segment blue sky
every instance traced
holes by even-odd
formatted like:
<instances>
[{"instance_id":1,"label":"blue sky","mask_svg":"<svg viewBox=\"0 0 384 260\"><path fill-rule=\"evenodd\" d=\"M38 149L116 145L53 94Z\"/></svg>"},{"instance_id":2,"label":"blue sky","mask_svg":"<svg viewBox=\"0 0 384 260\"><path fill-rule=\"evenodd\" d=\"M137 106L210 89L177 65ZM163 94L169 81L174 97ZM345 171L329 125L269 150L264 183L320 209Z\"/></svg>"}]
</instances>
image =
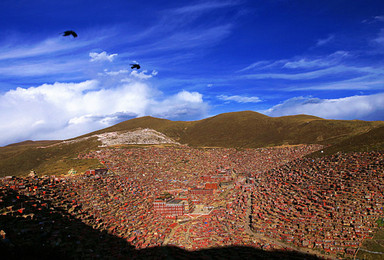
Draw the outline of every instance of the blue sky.
<instances>
[{"instance_id":1,"label":"blue sky","mask_svg":"<svg viewBox=\"0 0 384 260\"><path fill-rule=\"evenodd\" d=\"M252 0L182 1L72 0L65 1L47 0L1 0L0 5L0 92L0 146L24 140L59 139L69 138L112 125L128 119L148 115L175 120L197 120L226 112L250 110L273 116L308 114L330 119L384 120L384 1L378 0L305 0ZM78 38L61 36L65 30L75 30ZM131 63L140 63L141 70L130 69Z\"/></svg>"}]
</instances>

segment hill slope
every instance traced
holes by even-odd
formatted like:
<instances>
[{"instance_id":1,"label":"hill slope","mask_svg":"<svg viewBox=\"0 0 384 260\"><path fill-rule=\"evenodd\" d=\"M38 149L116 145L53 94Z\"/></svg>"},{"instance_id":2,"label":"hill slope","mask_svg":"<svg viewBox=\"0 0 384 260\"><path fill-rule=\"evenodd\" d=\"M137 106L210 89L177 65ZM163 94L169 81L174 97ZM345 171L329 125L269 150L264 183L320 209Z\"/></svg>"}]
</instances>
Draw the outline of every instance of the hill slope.
<instances>
[{"instance_id":1,"label":"hill slope","mask_svg":"<svg viewBox=\"0 0 384 260\"><path fill-rule=\"evenodd\" d=\"M384 125L384 122L351 121L343 120L327 120L316 117L304 115L289 116L272 118L255 112L247 111L222 114L214 117L194 122L185 132L179 142L195 146L241 147L251 148L289 144L334 144L355 135L366 132L380 125Z\"/></svg>"},{"instance_id":2,"label":"hill slope","mask_svg":"<svg viewBox=\"0 0 384 260\"><path fill-rule=\"evenodd\" d=\"M104 129L65 141L28 141L0 148L0 176L13 175L26 175L32 168L40 174L54 174L65 173L72 167L79 171L99 165L96 161L80 160L76 159L77 155L88 150L98 149L102 143L97 139L99 135L113 132L124 135L128 132L140 129L153 129L163 134L176 142L196 147L220 147L253 148L282 145L307 144L321 144L334 145L329 148L329 153L344 149L352 151L362 147L361 143L367 143L366 149L384 139L384 122L355 121L341 120L327 120L312 116L304 115L286 116L273 118L253 111L244 111L223 114L197 121L175 121L150 117L148 116L129 120ZM348 144L359 143L356 147L352 145L347 149ZM373 135L372 139L367 138ZM114 140L113 144L118 144Z\"/></svg>"},{"instance_id":3,"label":"hill slope","mask_svg":"<svg viewBox=\"0 0 384 260\"><path fill-rule=\"evenodd\" d=\"M79 171L84 171L90 167L96 167L100 164L95 160L78 160L77 155L82 152L97 148L100 143L94 137L80 142L66 143L56 142L52 143L47 141L48 145L42 146L42 142L29 142L27 146L23 145L12 145L0 148L0 176L15 175L26 175L33 169L40 175L48 174L51 175L67 173L68 169L74 168Z\"/></svg>"},{"instance_id":4,"label":"hill slope","mask_svg":"<svg viewBox=\"0 0 384 260\"><path fill-rule=\"evenodd\" d=\"M156 118L148 116L137 118L119 123L113 126L90 133L77 138L92 136L93 135L105 133L110 132L115 132L133 130L140 128L144 128L153 129L164 134L169 137L177 141L179 141L184 132L189 126L193 124L193 122L181 121L173 121L165 119Z\"/></svg>"},{"instance_id":5,"label":"hill slope","mask_svg":"<svg viewBox=\"0 0 384 260\"><path fill-rule=\"evenodd\" d=\"M323 156L333 154L339 152L345 152L343 153L352 152L356 152L379 151L384 151L384 126L383 126L370 130L369 132L353 136L338 143L329 147L323 149L323 154L319 151L312 154L309 156L314 157Z\"/></svg>"}]
</instances>

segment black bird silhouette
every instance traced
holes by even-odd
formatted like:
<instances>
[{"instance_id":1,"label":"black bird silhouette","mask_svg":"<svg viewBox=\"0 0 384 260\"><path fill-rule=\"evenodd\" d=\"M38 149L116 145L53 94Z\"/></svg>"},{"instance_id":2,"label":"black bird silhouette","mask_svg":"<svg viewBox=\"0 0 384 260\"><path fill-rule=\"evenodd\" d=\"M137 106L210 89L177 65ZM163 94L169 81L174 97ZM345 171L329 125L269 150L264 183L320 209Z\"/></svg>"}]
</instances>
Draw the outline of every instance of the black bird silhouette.
<instances>
[{"instance_id":1,"label":"black bird silhouette","mask_svg":"<svg viewBox=\"0 0 384 260\"><path fill-rule=\"evenodd\" d=\"M141 68L139 64L129 64L131 65L131 69L136 69L134 68L139 69Z\"/></svg>"},{"instance_id":2,"label":"black bird silhouette","mask_svg":"<svg viewBox=\"0 0 384 260\"><path fill-rule=\"evenodd\" d=\"M66 31L63 33L63 36L67 36L72 35L74 38L78 36L77 35L74 31L70 30Z\"/></svg>"}]
</instances>

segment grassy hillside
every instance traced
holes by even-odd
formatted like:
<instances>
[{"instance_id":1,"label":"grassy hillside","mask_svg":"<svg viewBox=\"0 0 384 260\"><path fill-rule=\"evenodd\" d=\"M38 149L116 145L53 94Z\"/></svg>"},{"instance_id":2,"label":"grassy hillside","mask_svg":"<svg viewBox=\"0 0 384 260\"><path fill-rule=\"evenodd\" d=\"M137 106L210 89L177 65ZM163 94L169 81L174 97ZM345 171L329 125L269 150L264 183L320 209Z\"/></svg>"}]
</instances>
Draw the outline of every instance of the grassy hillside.
<instances>
[{"instance_id":1,"label":"grassy hillside","mask_svg":"<svg viewBox=\"0 0 384 260\"><path fill-rule=\"evenodd\" d=\"M332 146L324 150L325 154L334 153L338 151L350 151L376 149L381 149L384 145L384 122L379 122L336 120L327 120L312 116L304 115L286 116L273 118L253 111L244 111L223 114L197 121L174 121L150 117L143 117L129 120L104 129L71 139L78 141L73 143L59 144L60 141L41 141L37 142L27 141L0 148L0 176L13 175L27 175L32 168L39 174L58 174L65 173L71 168L81 171L91 167L97 167L98 163L92 160L81 160L75 159L78 153L98 148L99 143L96 138L80 139L80 138L108 132L132 130L139 128L150 128L160 132L181 143L196 147L224 147L251 148L295 144L326 144ZM318 156L323 154L315 154L312 156ZM43 146L47 148L38 148Z\"/></svg>"},{"instance_id":2,"label":"grassy hillside","mask_svg":"<svg viewBox=\"0 0 384 260\"><path fill-rule=\"evenodd\" d=\"M15 175L26 175L33 169L40 175L45 175L66 174L69 169L73 168L78 171L83 171L92 166L96 167L100 164L95 160L81 160L77 159L77 155L80 153L97 147L99 143L95 137L81 142L55 145L42 146L42 142L37 142L33 143L29 142L28 145L13 145L0 148L0 176ZM45 145L50 143L46 142Z\"/></svg>"},{"instance_id":3,"label":"grassy hillside","mask_svg":"<svg viewBox=\"0 0 384 260\"><path fill-rule=\"evenodd\" d=\"M384 125L384 122L351 121L343 120L327 120L316 117L303 115L280 117L273 118L254 112L247 111L222 114L214 117L194 122L186 131L180 141L195 146L241 147L260 147L281 145L288 144L311 144L315 143L326 144L334 144L355 135L364 133L380 125Z\"/></svg>"},{"instance_id":4,"label":"grassy hillside","mask_svg":"<svg viewBox=\"0 0 384 260\"><path fill-rule=\"evenodd\" d=\"M326 120L315 116L301 115L278 117L275 118L251 111L226 113L198 121L172 121L165 119L154 118L148 116L129 120L115 125L83 136L92 136L90 135L114 131L132 130L139 128L151 128L168 136L181 143L197 147L205 146L226 147L247 147L251 148L289 144L311 144L315 143L328 144L334 144L355 135L364 133L380 125L384 126L384 122L375 122L352 120L354 121L342 120Z\"/></svg>"},{"instance_id":5,"label":"grassy hillside","mask_svg":"<svg viewBox=\"0 0 384 260\"><path fill-rule=\"evenodd\" d=\"M355 152L378 151L384 151L384 126L382 126L371 130L365 133L350 137L332 146L323 149L323 153L319 152L315 152L309 156L314 157L329 155L339 152L349 153L347 152Z\"/></svg>"},{"instance_id":6,"label":"grassy hillside","mask_svg":"<svg viewBox=\"0 0 384 260\"><path fill-rule=\"evenodd\" d=\"M373 238L364 240L364 241L357 254L357 258L355 259L360 259L375 260L384 259L384 246L382 241L384 240L384 232L383 227L380 227L376 232Z\"/></svg>"}]
</instances>

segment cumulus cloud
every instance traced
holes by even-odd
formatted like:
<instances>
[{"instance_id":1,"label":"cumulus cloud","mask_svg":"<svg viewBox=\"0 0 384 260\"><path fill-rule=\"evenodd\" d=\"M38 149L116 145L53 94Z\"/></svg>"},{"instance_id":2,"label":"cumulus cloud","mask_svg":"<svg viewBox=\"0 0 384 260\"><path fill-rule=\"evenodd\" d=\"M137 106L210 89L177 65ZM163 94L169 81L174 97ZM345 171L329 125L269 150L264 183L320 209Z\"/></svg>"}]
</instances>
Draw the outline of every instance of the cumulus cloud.
<instances>
[{"instance_id":1,"label":"cumulus cloud","mask_svg":"<svg viewBox=\"0 0 384 260\"><path fill-rule=\"evenodd\" d=\"M109 55L104 51L100 53L94 52L89 53L90 58L91 57L90 61L92 62L99 61L107 61L112 62L114 59L118 54L111 54Z\"/></svg>"},{"instance_id":2,"label":"cumulus cloud","mask_svg":"<svg viewBox=\"0 0 384 260\"><path fill-rule=\"evenodd\" d=\"M106 125L111 125L127 120L137 117L137 113L127 112L119 112L108 115L96 115L90 114L86 115L82 115L78 117L71 118L68 122L69 125L78 125L82 124L91 123L95 121L98 121Z\"/></svg>"},{"instance_id":3,"label":"cumulus cloud","mask_svg":"<svg viewBox=\"0 0 384 260\"><path fill-rule=\"evenodd\" d=\"M143 80L151 78L154 76L155 76L159 73L155 70L153 70L151 74L145 74L149 71L146 70L139 72L137 70L133 70L130 74L132 76L139 79Z\"/></svg>"},{"instance_id":4,"label":"cumulus cloud","mask_svg":"<svg viewBox=\"0 0 384 260\"><path fill-rule=\"evenodd\" d=\"M122 83L115 86L105 86L100 80L91 80L78 83L62 83L46 84L36 87L14 89L0 95L0 122L7 122L0 125L0 146L29 139L35 140L50 139L65 139L70 138L112 125L131 118L148 115L165 117L171 119L180 119L182 115L194 119L199 119L205 115L208 105L203 101L202 94L195 92L182 91L172 96L164 96L151 86L140 81L132 81L128 83Z\"/></svg>"},{"instance_id":5,"label":"cumulus cloud","mask_svg":"<svg viewBox=\"0 0 384 260\"><path fill-rule=\"evenodd\" d=\"M192 120L207 114L209 108L208 104L203 101L203 95L197 92L190 92L184 90L180 92L161 101L155 101L150 108L149 114L153 115L158 117L169 118L176 120Z\"/></svg>"},{"instance_id":6,"label":"cumulus cloud","mask_svg":"<svg viewBox=\"0 0 384 260\"><path fill-rule=\"evenodd\" d=\"M378 93L380 94L353 96L336 99L322 99L311 97L297 97L289 99L269 109L260 112L270 116L281 116L301 114L305 114L312 115L328 119L345 119L352 120L356 119L365 120L384 120L384 93Z\"/></svg>"},{"instance_id":7,"label":"cumulus cloud","mask_svg":"<svg viewBox=\"0 0 384 260\"><path fill-rule=\"evenodd\" d=\"M123 76L125 77L121 79L121 82L132 82L136 80L146 80L151 78L157 75L159 73L155 70L154 70L150 73L149 74L147 70L144 70L140 72L136 70L132 70L132 71L125 69L123 69L115 71L110 71L106 69L105 69L103 73L98 73L99 76L108 76L117 78L117 76Z\"/></svg>"},{"instance_id":8,"label":"cumulus cloud","mask_svg":"<svg viewBox=\"0 0 384 260\"><path fill-rule=\"evenodd\" d=\"M235 95L231 96L224 95L221 95L217 96L218 99L226 101L234 101L240 103L254 103L261 102L261 99L258 97L251 97Z\"/></svg>"}]
</instances>

